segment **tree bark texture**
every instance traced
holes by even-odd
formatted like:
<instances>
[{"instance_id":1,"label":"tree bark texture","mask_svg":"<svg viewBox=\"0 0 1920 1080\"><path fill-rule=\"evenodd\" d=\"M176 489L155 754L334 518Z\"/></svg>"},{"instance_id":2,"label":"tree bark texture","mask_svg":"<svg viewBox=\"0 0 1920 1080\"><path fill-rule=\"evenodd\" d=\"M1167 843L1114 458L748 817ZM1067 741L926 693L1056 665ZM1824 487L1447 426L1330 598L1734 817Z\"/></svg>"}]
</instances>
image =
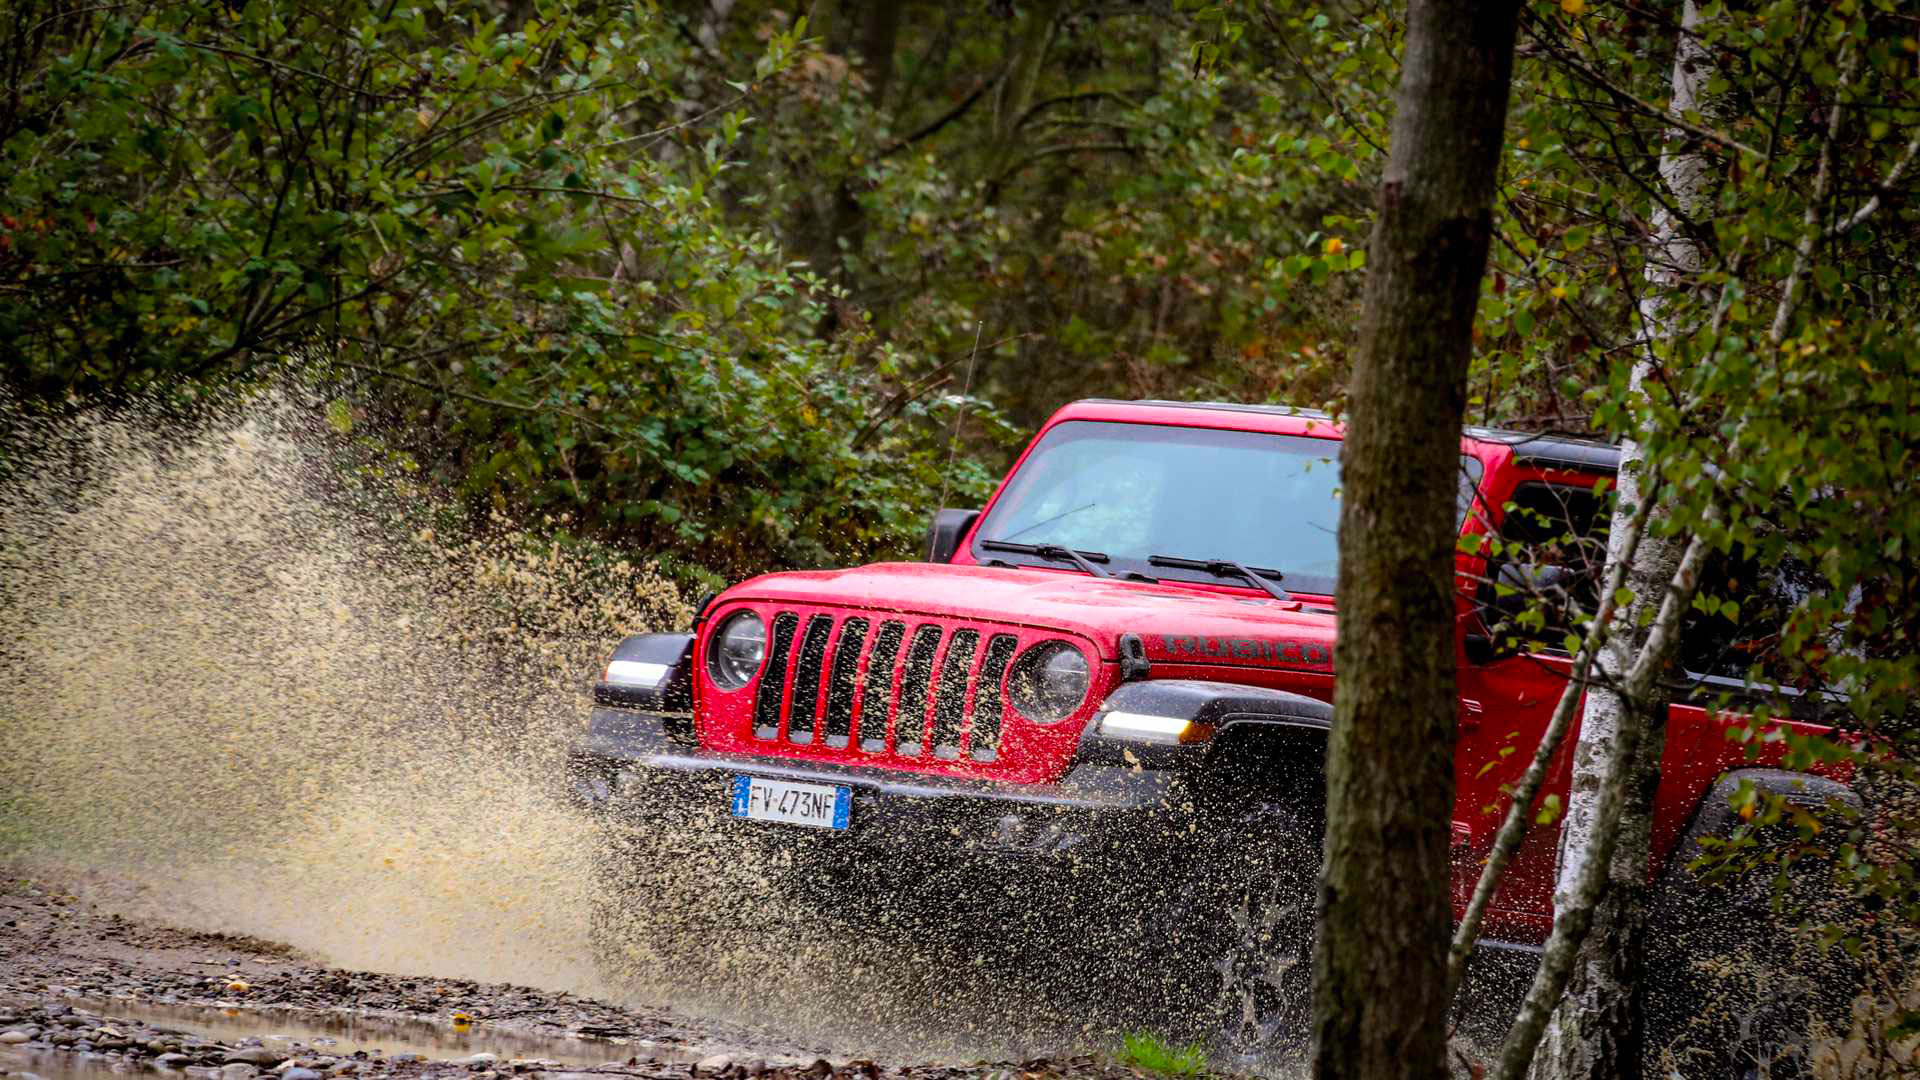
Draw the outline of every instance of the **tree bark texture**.
<instances>
[{"instance_id":1,"label":"tree bark texture","mask_svg":"<svg viewBox=\"0 0 1920 1080\"><path fill-rule=\"evenodd\" d=\"M1533 981L1501 1048L1494 1080L1523 1080L1534 1062L1544 1029L1563 995L1592 928L1601 895L1607 888L1625 809L1632 797L1630 763L1651 736L1642 723L1643 711L1622 711L1605 754L1616 766L1602 774L1590 820L1592 842L1578 865L1578 874L1556 897L1555 921ZM1622 680L1626 700L1644 701L1676 642L1682 614L1691 603L1708 547L1703 535L1695 534L1688 542L1648 632L1648 642ZM1566 1019L1566 1029L1574 1038L1586 1038L1587 1015L1576 1013Z\"/></svg>"},{"instance_id":2,"label":"tree bark texture","mask_svg":"<svg viewBox=\"0 0 1920 1080\"><path fill-rule=\"evenodd\" d=\"M1411 4L1390 156L1379 194L1343 456L1336 717L1328 748L1328 816L1315 961L1314 1070L1322 1078L1444 1077L1449 926L1449 852L1457 707L1453 577L1460 436L1473 320L1491 234L1491 216L1509 91L1516 20L1515 1L1416 0Z\"/></svg>"},{"instance_id":3,"label":"tree bark texture","mask_svg":"<svg viewBox=\"0 0 1920 1080\"><path fill-rule=\"evenodd\" d=\"M1575 754L1555 900L1559 910L1579 901L1573 896L1585 862L1596 848L1596 811L1623 724L1634 722L1646 726L1625 778L1626 797L1605 886L1567 988L1545 1033L1535 1073L1545 1080L1636 1080L1640 1075L1644 1020L1639 991L1649 897L1650 821L1665 741L1666 697L1651 683L1645 699L1629 700L1616 686L1649 646L1648 618L1659 609L1682 555L1679 538L1654 534L1643 537L1630 555L1626 549L1630 518L1647 493L1646 460L1640 438L1623 439L1621 465L1609 544L1609 564L1627 563L1626 585L1634 595L1620 611L1621 625L1600 657L1604 678L1588 692ZM1688 308L1671 302L1675 293L1695 285L1705 256L1688 228L1710 209L1717 164L1697 143L1672 132L1659 168L1677 213L1663 205L1655 209L1639 317L1644 344L1631 374L1630 393L1641 396L1656 373L1656 346L1684 335ZM1703 108L1713 62L1697 35L1702 16L1695 0L1685 0L1673 60L1671 113L1682 118Z\"/></svg>"}]
</instances>

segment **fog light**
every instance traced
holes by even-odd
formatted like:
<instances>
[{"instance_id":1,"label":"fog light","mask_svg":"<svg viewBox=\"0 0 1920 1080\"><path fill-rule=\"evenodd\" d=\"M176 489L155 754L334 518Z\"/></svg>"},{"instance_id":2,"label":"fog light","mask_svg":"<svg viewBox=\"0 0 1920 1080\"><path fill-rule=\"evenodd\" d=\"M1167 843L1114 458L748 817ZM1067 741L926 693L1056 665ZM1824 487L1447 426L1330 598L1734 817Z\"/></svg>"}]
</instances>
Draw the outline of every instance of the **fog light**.
<instances>
[{"instance_id":1,"label":"fog light","mask_svg":"<svg viewBox=\"0 0 1920 1080\"><path fill-rule=\"evenodd\" d=\"M670 668L669 664L640 661L614 660L609 662L603 680L609 684L651 688L659 685L668 675Z\"/></svg>"},{"instance_id":2,"label":"fog light","mask_svg":"<svg viewBox=\"0 0 1920 1080\"><path fill-rule=\"evenodd\" d=\"M1211 727L1196 724L1184 718L1114 710L1101 715L1099 731L1102 735L1118 739L1140 742L1170 744L1203 741L1212 734Z\"/></svg>"}]
</instances>

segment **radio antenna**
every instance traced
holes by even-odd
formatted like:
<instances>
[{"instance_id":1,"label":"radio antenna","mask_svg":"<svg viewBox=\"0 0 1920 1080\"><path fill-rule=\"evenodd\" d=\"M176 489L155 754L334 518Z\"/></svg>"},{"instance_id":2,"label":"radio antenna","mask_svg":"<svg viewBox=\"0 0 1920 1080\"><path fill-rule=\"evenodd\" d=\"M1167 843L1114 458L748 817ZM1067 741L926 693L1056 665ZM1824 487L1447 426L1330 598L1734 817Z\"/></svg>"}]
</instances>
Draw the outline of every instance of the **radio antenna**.
<instances>
[{"instance_id":1,"label":"radio antenna","mask_svg":"<svg viewBox=\"0 0 1920 1080\"><path fill-rule=\"evenodd\" d=\"M949 462L942 475L942 489L935 509L944 507L950 485L952 470L957 459L958 438L976 366L978 351L984 325L984 320L976 320L976 334L969 360L961 398L956 410L956 415L950 438Z\"/></svg>"}]
</instances>

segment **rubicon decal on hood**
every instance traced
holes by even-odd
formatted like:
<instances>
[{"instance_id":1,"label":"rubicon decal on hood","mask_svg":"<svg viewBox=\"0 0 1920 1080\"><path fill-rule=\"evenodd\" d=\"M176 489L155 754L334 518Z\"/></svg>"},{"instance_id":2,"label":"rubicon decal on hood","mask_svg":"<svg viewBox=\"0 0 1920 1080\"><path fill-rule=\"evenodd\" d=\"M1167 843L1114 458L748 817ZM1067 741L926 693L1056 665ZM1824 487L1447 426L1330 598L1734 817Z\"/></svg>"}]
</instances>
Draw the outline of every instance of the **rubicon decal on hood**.
<instances>
[{"instance_id":1,"label":"rubicon decal on hood","mask_svg":"<svg viewBox=\"0 0 1920 1080\"><path fill-rule=\"evenodd\" d=\"M1331 665L1334 656L1330 647L1318 642L1279 639L1237 638L1191 635L1153 635L1149 640L1157 639L1166 659L1175 660L1183 658L1248 660L1323 665Z\"/></svg>"}]
</instances>

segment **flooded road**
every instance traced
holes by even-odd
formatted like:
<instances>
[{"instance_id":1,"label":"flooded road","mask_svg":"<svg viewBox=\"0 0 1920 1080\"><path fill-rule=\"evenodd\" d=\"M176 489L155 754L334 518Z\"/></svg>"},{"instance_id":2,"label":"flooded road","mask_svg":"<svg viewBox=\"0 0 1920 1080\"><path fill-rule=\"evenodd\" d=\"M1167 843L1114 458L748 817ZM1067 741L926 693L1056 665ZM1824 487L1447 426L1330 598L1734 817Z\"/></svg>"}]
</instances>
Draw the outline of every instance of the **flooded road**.
<instances>
[{"instance_id":1,"label":"flooded road","mask_svg":"<svg viewBox=\"0 0 1920 1080\"><path fill-rule=\"evenodd\" d=\"M1033 1079L1133 1080L1135 1073L1093 1053L999 1063L917 1057L889 1064L835 1053L826 1047L711 1019L519 985L350 970L325 966L288 947L256 938L191 931L122 916L83 897L111 900L123 886L98 876L55 880L0 866L0 1076L34 1075L49 1080L151 1072L210 1080L329 1080L334 1077L453 1076L482 1080L521 1076L550 1080L606 1075L678 1080L948 1080L1024 1074Z\"/></svg>"},{"instance_id":2,"label":"flooded road","mask_svg":"<svg viewBox=\"0 0 1920 1080\"><path fill-rule=\"evenodd\" d=\"M109 1026L151 1029L165 1035L193 1035L211 1044L257 1044L294 1058L318 1055L364 1060L391 1057L436 1060L487 1056L499 1060L546 1060L571 1065L596 1065L640 1055L666 1063L692 1063L700 1058L691 1050L662 1046L653 1040L620 1038L610 1040L567 1037L539 1037L456 1020L448 1023L361 1015L353 1012L210 1005L205 1006L79 998L66 1003L74 1016ZM13 1012L29 1006L12 1002ZM0 1014L8 1010L9 1003L0 1002Z\"/></svg>"}]
</instances>

